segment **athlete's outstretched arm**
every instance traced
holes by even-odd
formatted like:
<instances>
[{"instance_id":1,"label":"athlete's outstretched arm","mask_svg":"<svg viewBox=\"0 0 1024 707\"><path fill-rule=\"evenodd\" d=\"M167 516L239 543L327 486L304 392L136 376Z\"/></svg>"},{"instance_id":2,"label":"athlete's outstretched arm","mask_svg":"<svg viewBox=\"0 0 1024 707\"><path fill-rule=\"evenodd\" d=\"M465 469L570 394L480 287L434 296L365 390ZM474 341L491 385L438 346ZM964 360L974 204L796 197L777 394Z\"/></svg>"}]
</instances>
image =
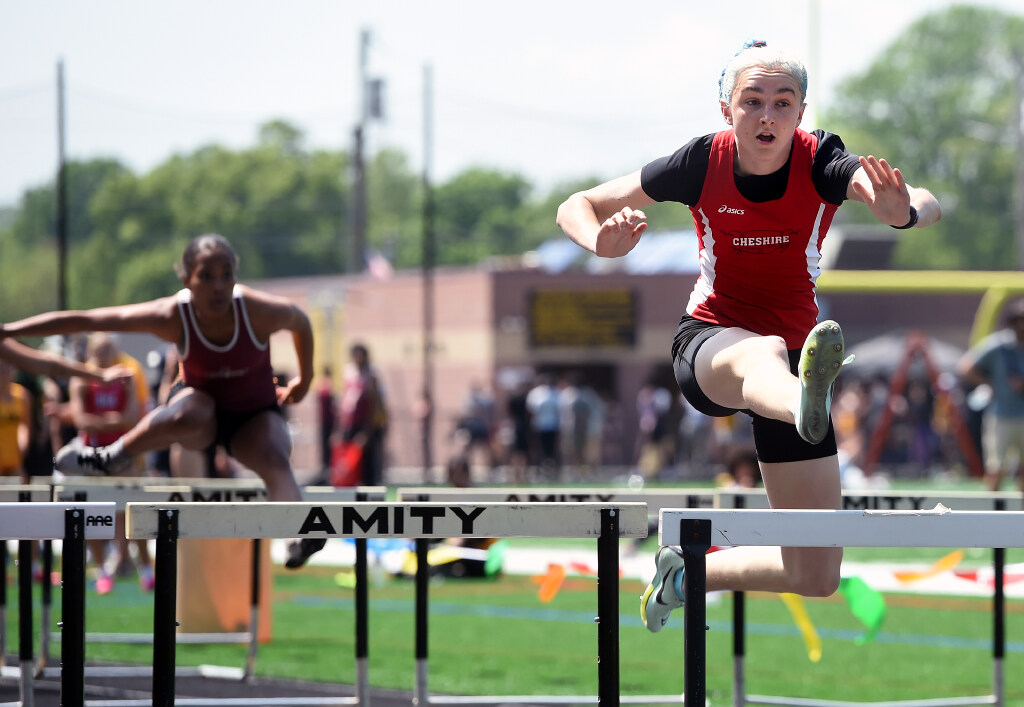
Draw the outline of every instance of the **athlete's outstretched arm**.
<instances>
[{"instance_id":1,"label":"athlete's outstretched arm","mask_svg":"<svg viewBox=\"0 0 1024 707\"><path fill-rule=\"evenodd\" d=\"M941 208L936 198L927 189L914 187L906 183L900 170L891 166L886 160L861 156L860 165L851 179L847 193L848 198L865 203L878 220L889 225L900 227L910 222L911 214L910 207L913 206L917 213L916 227L928 227L941 219Z\"/></svg>"},{"instance_id":2,"label":"athlete's outstretched arm","mask_svg":"<svg viewBox=\"0 0 1024 707\"><path fill-rule=\"evenodd\" d=\"M105 307L88 310L67 310L47 312L3 325L0 329L0 340L6 337L43 336L98 331L142 332L152 334L172 343L180 344L182 336L181 320L177 310L177 296L172 296L142 303Z\"/></svg>"},{"instance_id":3,"label":"athlete's outstretched arm","mask_svg":"<svg viewBox=\"0 0 1024 707\"><path fill-rule=\"evenodd\" d=\"M71 360L50 352L36 350L12 339L2 339L0 343L0 358L8 362L16 368L32 374L57 378L68 378L76 376L92 380L109 381L130 376L130 372L122 367L101 370L88 365Z\"/></svg>"},{"instance_id":4,"label":"athlete's outstretched arm","mask_svg":"<svg viewBox=\"0 0 1024 707\"><path fill-rule=\"evenodd\" d=\"M647 227L645 213L640 209L655 202L642 190L640 175L639 171L602 184L585 191L575 193L559 206L556 219L558 225L568 237L585 249L602 257L618 257L627 254L636 244Z\"/></svg>"}]
</instances>

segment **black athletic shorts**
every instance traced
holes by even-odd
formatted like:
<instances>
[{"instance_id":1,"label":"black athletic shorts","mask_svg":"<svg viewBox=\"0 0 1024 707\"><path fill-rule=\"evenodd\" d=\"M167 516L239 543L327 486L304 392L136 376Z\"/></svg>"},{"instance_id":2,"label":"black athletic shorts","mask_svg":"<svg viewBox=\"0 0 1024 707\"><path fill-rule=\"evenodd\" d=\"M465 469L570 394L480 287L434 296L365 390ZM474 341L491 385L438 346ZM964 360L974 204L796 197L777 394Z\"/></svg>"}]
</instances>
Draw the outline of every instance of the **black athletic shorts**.
<instances>
[{"instance_id":1,"label":"black athletic shorts","mask_svg":"<svg viewBox=\"0 0 1024 707\"><path fill-rule=\"evenodd\" d=\"M272 411L284 416L279 404L275 403L255 410L241 412L225 410L219 407L215 407L216 433L215 439L208 449L213 450L218 446L223 446L228 454L232 453L231 443L238 430L254 417L266 411ZM168 400L172 399L179 392L187 387L181 378L175 381L169 392Z\"/></svg>"},{"instance_id":2,"label":"black athletic shorts","mask_svg":"<svg viewBox=\"0 0 1024 707\"><path fill-rule=\"evenodd\" d=\"M815 445L808 443L799 436L794 425L761 416L746 410L738 410L722 406L710 400L701 389L695 377L693 369L697 353L702 344L726 327L698 320L688 315L683 315L674 337L671 350L675 377L680 390L686 399L697 411L712 417L724 417L742 411L751 417L756 451L760 462L771 463L811 460L836 455L837 449L834 428L830 420L829 429L823 441ZM801 351L797 349L788 351L790 370L796 374Z\"/></svg>"}]
</instances>

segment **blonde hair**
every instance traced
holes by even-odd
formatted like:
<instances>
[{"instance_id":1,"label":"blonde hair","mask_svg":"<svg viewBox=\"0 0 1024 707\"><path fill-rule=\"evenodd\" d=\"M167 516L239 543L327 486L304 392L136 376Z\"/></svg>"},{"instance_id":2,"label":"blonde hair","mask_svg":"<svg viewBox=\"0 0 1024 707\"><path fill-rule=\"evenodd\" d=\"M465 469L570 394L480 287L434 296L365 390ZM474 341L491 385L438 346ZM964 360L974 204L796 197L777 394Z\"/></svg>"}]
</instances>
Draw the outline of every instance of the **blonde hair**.
<instances>
[{"instance_id":1,"label":"blonde hair","mask_svg":"<svg viewBox=\"0 0 1024 707\"><path fill-rule=\"evenodd\" d=\"M800 99L802 104L806 97L808 80L806 67L801 59L785 48L768 48L766 42L758 40L752 40L745 43L744 48L733 57L723 71L719 83L719 96L721 101L730 104L733 91L739 74L750 68L760 68L783 71L791 75L800 87Z\"/></svg>"}]
</instances>

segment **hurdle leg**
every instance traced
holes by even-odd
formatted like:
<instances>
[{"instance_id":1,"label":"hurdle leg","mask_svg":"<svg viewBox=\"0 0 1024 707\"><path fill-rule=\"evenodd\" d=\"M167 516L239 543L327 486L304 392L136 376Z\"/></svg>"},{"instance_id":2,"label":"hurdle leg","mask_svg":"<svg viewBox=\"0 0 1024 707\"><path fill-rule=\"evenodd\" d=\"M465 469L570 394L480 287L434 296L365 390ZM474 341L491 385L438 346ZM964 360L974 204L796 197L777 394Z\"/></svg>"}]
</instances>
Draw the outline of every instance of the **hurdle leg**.
<instances>
[{"instance_id":1,"label":"hurdle leg","mask_svg":"<svg viewBox=\"0 0 1024 707\"><path fill-rule=\"evenodd\" d=\"M684 703L688 705L704 705L706 700L706 590L707 586L706 567L706 553L710 549L711 527L710 520L681 520L680 535L685 570L684 603L685 628L684 633Z\"/></svg>"},{"instance_id":2,"label":"hurdle leg","mask_svg":"<svg viewBox=\"0 0 1024 707\"><path fill-rule=\"evenodd\" d=\"M8 556L7 541L3 539L0 543L0 667L4 664L6 658L7 644L7 587L8 575L7 571L8 561Z\"/></svg>"},{"instance_id":3,"label":"hurdle leg","mask_svg":"<svg viewBox=\"0 0 1024 707\"><path fill-rule=\"evenodd\" d=\"M745 671L744 667L745 655L745 595L743 591L733 591L733 598L733 707L744 707L746 702L745 693Z\"/></svg>"},{"instance_id":4,"label":"hurdle leg","mask_svg":"<svg viewBox=\"0 0 1024 707\"><path fill-rule=\"evenodd\" d=\"M257 538L252 540L252 558L250 616L250 639L245 666L242 679L246 680L254 674L254 667L258 649L259 617L261 554L261 540Z\"/></svg>"},{"instance_id":5,"label":"hurdle leg","mask_svg":"<svg viewBox=\"0 0 1024 707\"><path fill-rule=\"evenodd\" d=\"M19 619L19 651L21 703L23 707L33 707L33 626L32 585L32 541L21 539L18 543L18 573L19 595L18 605Z\"/></svg>"},{"instance_id":6,"label":"hurdle leg","mask_svg":"<svg viewBox=\"0 0 1024 707\"><path fill-rule=\"evenodd\" d=\"M428 604L429 576L430 570L427 556L428 550L428 539L416 539L415 544L417 559L417 566L415 580L416 595L415 600L415 682L413 703L419 707L425 707L429 702L427 671L428 667Z\"/></svg>"},{"instance_id":7,"label":"hurdle leg","mask_svg":"<svg viewBox=\"0 0 1024 707\"><path fill-rule=\"evenodd\" d=\"M368 576L367 541L363 538L355 539L355 577L356 581L355 592L355 657L356 679L356 694L360 707L367 707L370 701L368 674Z\"/></svg>"},{"instance_id":8,"label":"hurdle leg","mask_svg":"<svg viewBox=\"0 0 1024 707\"><path fill-rule=\"evenodd\" d=\"M1005 552L1003 548L994 548L993 553L994 576L993 617L993 695L995 699L994 705L1000 707L1005 704L1004 662L1005 650L1005 600L1004 577Z\"/></svg>"},{"instance_id":9,"label":"hurdle leg","mask_svg":"<svg viewBox=\"0 0 1024 707\"><path fill-rule=\"evenodd\" d=\"M52 599L52 585L51 581L52 567L52 540L44 540L41 551L42 559L42 578L41 593L42 597L40 625L40 644L39 655L35 668L35 675L40 678L48 662L50 649L50 634Z\"/></svg>"},{"instance_id":10,"label":"hurdle leg","mask_svg":"<svg viewBox=\"0 0 1024 707\"><path fill-rule=\"evenodd\" d=\"M160 521L156 543L153 648L152 707L174 707L175 695L176 608L178 512L171 510L160 510Z\"/></svg>"},{"instance_id":11,"label":"hurdle leg","mask_svg":"<svg viewBox=\"0 0 1024 707\"><path fill-rule=\"evenodd\" d=\"M61 608L61 657L60 688L61 706L66 707L82 707L84 702L85 642L85 576L86 556L85 533L85 514L82 510L70 509L65 512L65 529L62 554L63 558Z\"/></svg>"},{"instance_id":12,"label":"hurdle leg","mask_svg":"<svg viewBox=\"0 0 1024 707\"><path fill-rule=\"evenodd\" d=\"M620 700L619 609L619 598L618 513L616 508L601 510L601 533L598 539L598 615L596 620L598 624L598 704L602 707L618 707Z\"/></svg>"}]
</instances>

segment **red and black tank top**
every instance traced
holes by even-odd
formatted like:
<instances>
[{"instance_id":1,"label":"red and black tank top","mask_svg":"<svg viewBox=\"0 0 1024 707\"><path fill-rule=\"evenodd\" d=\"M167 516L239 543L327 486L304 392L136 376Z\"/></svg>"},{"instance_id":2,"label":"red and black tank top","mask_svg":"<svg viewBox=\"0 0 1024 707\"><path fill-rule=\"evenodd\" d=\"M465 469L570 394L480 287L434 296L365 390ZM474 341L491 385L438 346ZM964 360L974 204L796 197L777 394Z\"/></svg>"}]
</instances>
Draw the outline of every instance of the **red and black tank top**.
<instances>
[{"instance_id":1,"label":"red and black tank top","mask_svg":"<svg viewBox=\"0 0 1024 707\"><path fill-rule=\"evenodd\" d=\"M798 129L794 136L788 181L783 197L765 202L749 202L737 189L734 176L735 137L732 129L717 133L713 139L707 176L698 202L691 209L698 237L700 273L687 305L687 313L698 319L726 326L737 326L759 334L783 336L789 349L800 349L818 314L815 296L822 242L838 207L823 200L812 183L811 169L818 138Z\"/></svg>"},{"instance_id":2,"label":"red and black tank top","mask_svg":"<svg viewBox=\"0 0 1024 707\"><path fill-rule=\"evenodd\" d=\"M183 324L184 338L181 356L181 367L183 383L212 395L218 408L238 412L254 411L273 406L277 401L270 356L269 342L259 342L253 331L240 287L236 284L232 296L235 324L234 336L223 346L213 344L202 334L196 321L190 290L184 289L178 292L178 305Z\"/></svg>"}]
</instances>

